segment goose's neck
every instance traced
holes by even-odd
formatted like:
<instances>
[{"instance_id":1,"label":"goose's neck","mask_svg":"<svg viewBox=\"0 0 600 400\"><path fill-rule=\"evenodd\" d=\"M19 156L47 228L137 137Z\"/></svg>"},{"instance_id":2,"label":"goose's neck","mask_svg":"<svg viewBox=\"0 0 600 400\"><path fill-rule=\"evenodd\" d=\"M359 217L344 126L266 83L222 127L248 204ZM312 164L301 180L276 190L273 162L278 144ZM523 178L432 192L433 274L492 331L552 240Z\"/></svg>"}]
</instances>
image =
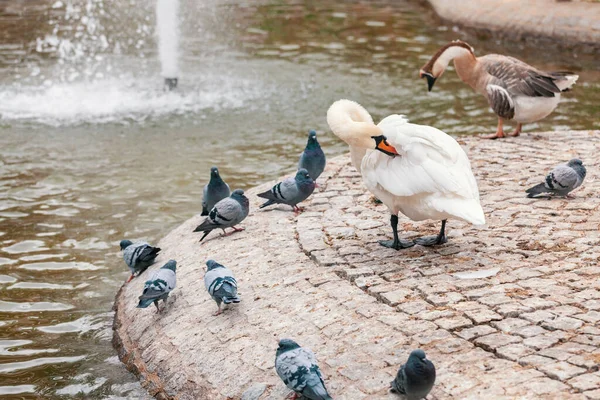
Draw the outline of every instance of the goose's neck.
<instances>
[{"instance_id":1,"label":"goose's neck","mask_svg":"<svg viewBox=\"0 0 600 400\"><path fill-rule=\"evenodd\" d=\"M454 64L457 74L461 80L468 84L476 79L474 76L474 71L477 64L477 60L473 53L467 48L460 46L451 46L441 53L436 62L435 69L439 69L441 71L445 70L450 61L454 61ZM441 73L435 75L439 76Z\"/></svg>"}]
</instances>

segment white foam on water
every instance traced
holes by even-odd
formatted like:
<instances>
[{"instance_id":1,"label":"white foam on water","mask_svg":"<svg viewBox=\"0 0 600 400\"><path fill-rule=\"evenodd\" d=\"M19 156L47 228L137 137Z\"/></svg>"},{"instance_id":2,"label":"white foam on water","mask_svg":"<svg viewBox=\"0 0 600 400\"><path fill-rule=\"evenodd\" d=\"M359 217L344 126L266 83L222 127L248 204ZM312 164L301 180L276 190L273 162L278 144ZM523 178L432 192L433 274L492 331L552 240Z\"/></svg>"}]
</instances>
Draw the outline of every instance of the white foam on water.
<instances>
[{"instance_id":1,"label":"white foam on water","mask_svg":"<svg viewBox=\"0 0 600 400\"><path fill-rule=\"evenodd\" d=\"M43 332L55 334L74 333L78 333L82 334L91 331L102 329L106 325L104 320L103 320L97 316L86 316L70 322L65 322L50 326L42 326L35 328Z\"/></svg>"},{"instance_id":2,"label":"white foam on water","mask_svg":"<svg viewBox=\"0 0 600 400\"><path fill-rule=\"evenodd\" d=\"M179 78L179 72L178 61L179 53L179 42L178 19L179 0L157 0L156 7L156 30L158 37L158 43L159 57L162 69L161 73L164 78Z\"/></svg>"},{"instance_id":3,"label":"white foam on water","mask_svg":"<svg viewBox=\"0 0 600 400\"><path fill-rule=\"evenodd\" d=\"M68 363L72 363L77 362L83 360L87 356L76 356L72 357L52 357L40 358L22 362L18 362L6 363L0 364L0 374L12 373L17 371L34 368L40 366L49 364Z\"/></svg>"},{"instance_id":4,"label":"white foam on water","mask_svg":"<svg viewBox=\"0 0 600 400\"><path fill-rule=\"evenodd\" d=\"M162 82L154 78L133 79L115 77L87 82L57 83L46 86L25 86L17 84L7 87L0 86L0 121L29 121L52 126L78 125L86 123L124 123L141 122L166 116L211 111L238 109L253 106L257 98L268 98L276 89L252 79L209 73L197 78L193 87L180 85L176 91L165 92L162 88Z\"/></svg>"},{"instance_id":5,"label":"white foam on water","mask_svg":"<svg viewBox=\"0 0 600 400\"><path fill-rule=\"evenodd\" d=\"M35 393L35 386L33 385L16 385L12 386L0 386L0 395L18 394L29 393Z\"/></svg>"}]
</instances>

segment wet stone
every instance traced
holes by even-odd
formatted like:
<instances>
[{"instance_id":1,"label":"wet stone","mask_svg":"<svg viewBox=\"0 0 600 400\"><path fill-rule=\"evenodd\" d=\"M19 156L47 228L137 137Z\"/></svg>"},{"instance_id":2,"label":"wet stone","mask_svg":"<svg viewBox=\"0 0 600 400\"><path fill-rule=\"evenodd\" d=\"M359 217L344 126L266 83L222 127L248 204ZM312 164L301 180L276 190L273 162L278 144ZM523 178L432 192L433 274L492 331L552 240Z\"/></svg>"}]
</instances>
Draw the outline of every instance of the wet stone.
<instances>
[{"instance_id":1,"label":"wet stone","mask_svg":"<svg viewBox=\"0 0 600 400\"><path fill-rule=\"evenodd\" d=\"M532 355L526 356L518 360L520 365L527 366L533 366L537 368L538 368L544 365L555 363L555 362L556 361L551 358L541 356L537 355Z\"/></svg>"},{"instance_id":2,"label":"wet stone","mask_svg":"<svg viewBox=\"0 0 600 400\"><path fill-rule=\"evenodd\" d=\"M528 321L522 319L514 318L507 318L503 320L491 322L491 325L504 332L509 333L515 333L516 330L530 324Z\"/></svg>"},{"instance_id":3,"label":"wet stone","mask_svg":"<svg viewBox=\"0 0 600 400\"><path fill-rule=\"evenodd\" d=\"M539 370L545 373L549 376L554 379L558 379L564 381L573 377L581 374L585 372L585 369L578 367L563 361L559 361L554 363L546 364L539 367Z\"/></svg>"},{"instance_id":4,"label":"wet stone","mask_svg":"<svg viewBox=\"0 0 600 400\"><path fill-rule=\"evenodd\" d=\"M454 330L467 327L472 326L472 322L468 319L463 317L452 317L450 318L440 318L434 321L440 328L448 330Z\"/></svg>"},{"instance_id":5,"label":"wet stone","mask_svg":"<svg viewBox=\"0 0 600 400\"><path fill-rule=\"evenodd\" d=\"M506 346L500 347L496 349L496 354L501 357L514 361L516 361L523 357L534 353L534 350L529 347L525 346L521 344L511 344Z\"/></svg>"},{"instance_id":6,"label":"wet stone","mask_svg":"<svg viewBox=\"0 0 600 400\"><path fill-rule=\"evenodd\" d=\"M456 332L456 334L466 340L470 340L478 337L483 336L496 332L497 330L487 325L480 325L470 328L464 329L460 331Z\"/></svg>"},{"instance_id":7,"label":"wet stone","mask_svg":"<svg viewBox=\"0 0 600 400\"><path fill-rule=\"evenodd\" d=\"M523 340L523 344L538 350L544 349L550 347L559 342L559 339L548 335L537 335L539 336L530 337Z\"/></svg>"},{"instance_id":8,"label":"wet stone","mask_svg":"<svg viewBox=\"0 0 600 400\"><path fill-rule=\"evenodd\" d=\"M548 332L548 331L539 326L535 325L527 325L529 326L525 326L515 329L513 333L523 337L527 338L540 335Z\"/></svg>"},{"instance_id":9,"label":"wet stone","mask_svg":"<svg viewBox=\"0 0 600 400\"><path fill-rule=\"evenodd\" d=\"M573 378L567 381L568 384L581 391L586 391L594 389L600 389L600 373L589 373L580 375Z\"/></svg>"},{"instance_id":10,"label":"wet stone","mask_svg":"<svg viewBox=\"0 0 600 400\"><path fill-rule=\"evenodd\" d=\"M554 319L546 320L541 321L541 326L547 329L552 330L562 330L566 331L571 330L575 330L583 325L582 321L574 318L568 317L559 317Z\"/></svg>"},{"instance_id":11,"label":"wet stone","mask_svg":"<svg viewBox=\"0 0 600 400\"><path fill-rule=\"evenodd\" d=\"M480 337L474 340L475 344L480 347L487 351L494 352L498 348L509 344L521 342L523 340L519 337L500 333L495 333L486 336Z\"/></svg>"},{"instance_id":12,"label":"wet stone","mask_svg":"<svg viewBox=\"0 0 600 400\"><path fill-rule=\"evenodd\" d=\"M477 324L480 324L492 321L497 321L502 320L502 316L493 311L489 309L481 308L483 309L468 310L463 313Z\"/></svg>"}]
</instances>

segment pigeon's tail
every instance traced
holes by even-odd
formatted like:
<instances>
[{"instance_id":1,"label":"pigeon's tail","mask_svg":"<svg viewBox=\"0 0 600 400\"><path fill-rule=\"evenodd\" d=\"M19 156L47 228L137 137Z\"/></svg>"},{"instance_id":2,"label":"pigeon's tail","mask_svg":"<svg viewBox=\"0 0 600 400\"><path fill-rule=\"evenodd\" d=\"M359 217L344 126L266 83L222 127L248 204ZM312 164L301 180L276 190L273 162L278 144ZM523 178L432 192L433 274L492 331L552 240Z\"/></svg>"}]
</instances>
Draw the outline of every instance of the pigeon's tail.
<instances>
[{"instance_id":1,"label":"pigeon's tail","mask_svg":"<svg viewBox=\"0 0 600 400\"><path fill-rule=\"evenodd\" d=\"M211 218L206 218L201 224L197 226L193 232L202 232L209 231L214 229L218 226L209 219Z\"/></svg>"},{"instance_id":2,"label":"pigeon's tail","mask_svg":"<svg viewBox=\"0 0 600 400\"><path fill-rule=\"evenodd\" d=\"M261 209L265 207L269 206L273 204L277 204L275 203L277 202L271 199L268 200L268 201L262 204L259 208L261 208Z\"/></svg>"},{"instance_id":3,"label":"pigeon's tail","mask_svg":"<svg viewBox=\"0 0 600 400\"><path fill-rule=\"evenodd\" d=\"M526 190L527 196L529 198L531 198L537 195L544 193L549 193L552 191L546 187L544 183L541 183L537 185L530 188Z\"/></svg>"},{"instance_id":4,"label":"pigeon's tail","mask_svg":"<svg viewBox=\"0 0 600 400\"><path fill-rule=\"evenodd\" d=\"M258 197L264 198L272 201L276 201L279 200L277 196L274 192L274 189L271 189L264 192L257 194ZM277 184L274 188L278 186Z\"/></svg>"},{"instance_id":5,"label":"pigeon's tail","mask_svg":"<svg viewBox=\"0 0 600 400\"><path fill-rule=\"evenodd\" d=\"M395 378L390 384L392 391L402 394L405 394L404 381L404 365L402 365L399 370Z\"/></svg>"},{"instance_id":6,"label":"pigeon's tail","mask_svg":"<svg viewBox=\"0 0 600 400\"><path fill-rule=\"evenodd\" d=\"M220 297L224 304L238 303L242 302L237 293L237 288L228 282L224 282L222 286L218 290L215 294Z\"/></svg>"},{"instance_id":7,"label":"pigeon's tail","mask_svg":"<svg viewBox=\"0 0 600 400\"><path fill-rule=\"evenodd\" d=\"M398 381L398 377L396 377L390 384L392 391L397 393L404 394L404 390L403 388Z\"/></svg>"},{"instance_id":8,"label":"pigeon's tail","mask_svg":"<svg viewBox=\"0 0 600 400\"><path fill-rule=\"evenodd\" d=\"M151 262L153 262L161 250L161 248L155 247L149 247L144 250L141 254L139 258L140 261Z\"/></svg>"},{"instance_id":9,"label":"pigeon's tail","mask_svg":"<svg viewBox=\"0 0 600 400\"><path fill-rule=\"evenodd\" d=\"M241 302L241 300L240 298L236 296L237 297L223 297L223 299L222 300L224 304L239 303Z\"/></svg>"},{"instance_id":10,"label":"pigeon's tail","mask_svg":"<svg viewBox=\"0 0 600 400\"><path fill-rule=\"evenodd\" d=\"M146 308L151 305L154 301L154 299L142 298L140 298L137 308Z\"/></svg>"}]
</instances>

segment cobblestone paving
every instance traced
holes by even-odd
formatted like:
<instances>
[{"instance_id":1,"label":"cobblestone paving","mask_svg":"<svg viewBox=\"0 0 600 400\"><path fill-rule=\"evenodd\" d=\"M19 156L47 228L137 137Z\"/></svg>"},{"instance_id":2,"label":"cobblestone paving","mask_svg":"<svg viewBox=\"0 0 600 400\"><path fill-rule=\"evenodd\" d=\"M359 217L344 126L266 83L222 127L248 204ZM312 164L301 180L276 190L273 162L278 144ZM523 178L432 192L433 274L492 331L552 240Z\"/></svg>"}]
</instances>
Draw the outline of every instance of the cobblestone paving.
<instances>
[{"instance_id":1,"label":"cobblestone paving","mask_svg":"<svg viewBox=\"0 0 600 400\"><path fill-rule=\"evenodd\" d=\"M571 1L561 2L554 0L530 0L526 1L488 0L427 0L436 13L442 18L455 23L486 31L498 32L510 37L519 39L525 36L533 36L551 38L563 43L576 44L586 44L598 49L600 45L600 4L586 1Z\"/></svg>"},{"instance_id":2,"label":"cobblestone paving","mask_svg":"<svg viewBox=\"0 0 600 400\"><path fill-rule=\"evenodd\" d=\"M200 247L199 236L190 232L204 217L195 216L169 234L159 245L165 252L153 270L170 258L178 260L178 284L167 310L159 317L153 309L139 310L134 307L149 272L129 283L117 297L115 343L124 362L139 373L145 386L159 398L198 399L282 399L289 392L274 372L274 357L278 338L291 337L315 351L331 394L336 399L393 399L402 397L388 393L389 382L411 350L420 346L436 364L438 378L429 399L512 399L517 398L600 399L600 248L600 185L598 181L600 131L535 134L496 142L461 137L478 181L488 226L478 229L457 221L448 222L449 243L437 248L415 247L398 252L379 246L377 240L392 237L386 207L374 203L346 155L333 159L319 181L322 187L305 203L306 211L296 217L288 206L258 211L256 193L270 186L272 182L248 191L252 207L243 232L222 238L214 231ZM525 199L524 190L537 182L554 166L575 156L582 158L589 174L574 200ZM211 316L217 308L203 287L204 261L212 257L232 269L238 279L242 303L219 316ZM403 238L437 233L439 222L413 223L401 215L399 229Z\"/></svg>"}]
</instances>

